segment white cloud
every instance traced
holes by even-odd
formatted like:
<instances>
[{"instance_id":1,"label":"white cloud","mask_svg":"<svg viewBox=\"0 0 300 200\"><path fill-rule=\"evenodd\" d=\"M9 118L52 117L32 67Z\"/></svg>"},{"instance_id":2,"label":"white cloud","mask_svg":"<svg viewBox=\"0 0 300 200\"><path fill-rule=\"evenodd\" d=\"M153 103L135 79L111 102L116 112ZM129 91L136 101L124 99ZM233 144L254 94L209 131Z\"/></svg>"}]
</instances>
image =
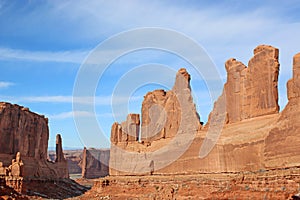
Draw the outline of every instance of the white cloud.
<instances>
[{"instance_id":1,"label":"white cloud","mask_svg":"<svg viewBox=\"0 0 300 200\"><path fill-rule=\"evenodd\" d=\"M104 118L111 118L123 116L121 114L117 113L94 113L86 111L70 111L68 112L64 112L56 114L46 114L44 115L51 119L67 119L75 117L79 118L86 117L98 117L103 119Z\"/></svg>"},{"instance_id":2,"label":"white cloud","mask_svg":"<svg viewBox=\"0 0 300 200\"><path fill-rule=\"evenodd\" d=\"M46 115L51 119L63 119L72 118L76 116L77 117L90 117L94 116L94 114L86 111L72 111L68 112L65 112L57 114L51 115Z\"/></svg>"},{"instance_id":3,"label":"white cloud","mask_svg":"<svg viewBox=\"0 0 300 200\"><path fill-rule=\"evenodd\" d=\"M0 81L0 89L7 88L14 85L14 83L10 82L6 82Z\"/></svg>"},{"instance_id":4,"label":"white cloud","mask_svg":"<svg viewBox=\"0 0 300 200\"><path fill-rule=\"evenodd\" d=\"M82 62L89 52L90 51L81 51L77 50L71 51L59 51L55 52L39 51L33 51L23 50L17 49L3 48L0 47L0 60L23 60L41 62L57 62L78 63L82 63Z\"/></svg>"},{"instance_id":5,"label":"white cloud","mask_svg":"<svg viewBox=\"0 0 300 200\"><path fill-rule=\"evenodd\" d=\"M207 7L203 6L199 6L195 8L181 4L172 3L166 3L159 1L131 1L127 2L125 7L123 2L91 1L87 4L82 1L72 2L74 1L65 1L63 4L56 1L53 12L58 13L64 13L65 18L71 22L80 21L82 28L76 34L80 34L79 37L84 35L88 38L93 38L99 36L99 33L109 36L112 32L114 33L132 28L150 26L169 28L177 30L212 41L217 41L221 39L237 39L241 39L248 35L253 36L254 32L261 30L261 27L271 24L275 24L279 21L276 15L271 18L269 17L270 9L263 7L258 8L250 12L230 12L222 6ZM107 25L105 29L98 24Z\"/></svg>"},{"instance_id":6,"label":"white cloud","mask_svg":"<svg viewBox=\"0 0 300 200\"><path fill-rule=\"evenodd\" d=\"M105 96L87 97L83 97L63 96L27 96L29 97L23 96L19 97L5 96L0 96L1 99L4 100L16 103L46 103L69 103L88 104L93 104L95 98L95 105L101 106L104 105L111 105L112 103L112 97L110 96ZM130 97L124 96L113 96L114 100L113 103L116 104L121 104L126 103L129 101L137 101L142 99L144 97L140 96L134 96Z\"/></svg>"}]
</instances>

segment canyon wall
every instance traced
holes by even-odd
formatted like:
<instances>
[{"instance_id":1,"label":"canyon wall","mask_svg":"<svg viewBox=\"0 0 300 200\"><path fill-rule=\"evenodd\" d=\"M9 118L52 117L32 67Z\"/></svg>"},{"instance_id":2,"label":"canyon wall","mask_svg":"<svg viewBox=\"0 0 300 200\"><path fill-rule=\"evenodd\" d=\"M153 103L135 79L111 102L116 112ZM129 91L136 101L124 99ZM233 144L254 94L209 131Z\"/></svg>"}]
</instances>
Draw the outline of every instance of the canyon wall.
<instances>
[{"instance_id":1,"label":"canyon wall","mask_svg":"<svg viewBox=\"0 0 300 200\"><path fill-rule=\"evenodd\" d=\"M227 81L224 86L223 93L215 103L207 124L203 128L200 124L200 120L194 105L189 84L191 78L185 69L180 69L177 74L173 89L169 91L157 90L147 93L142 104L141 134L137 132L139 124L138 114L134 115L136 120L133 126L137 126L132 133L124 131L123 124L131 124L133 115L129 115L126 122L121 124L115 123L112 127L112 140L110 164L110 175L124 175L155 174L159 175L178 174L213 173L251 171L270 169L282 167L295 167L300 166L299 157L300 148L297 134L300 133L298 125L300 111L299 100L300 55L298 53L294 58L293 78L287 83L289 103L283 111L279 113L277 84L278 84L279 63L278 59L279 49L266 45L260 45L254 49L254 56L250 60L247 67L235 59L230 59L224 64L227 71ZM214 146L207 156L200 157L199 153L202 146L205 142L213 142L212 136L208 134L211 129L220 133ZM221 124L221 130L214 130L214 126L211 122L213 116L221 116L225 114L224 121L215 121ZM118 140L116 136L121 133L127 135L135 136L133 140ZM159 154L156 160L157 152L163 152L166 154ZM183 143L188 145L188 149L182 149L186 147Z\"/></svg>"},{"instance_id":2,"label":"canyon wall","mask_svg":"<svg viewBox=\"0 0 300 200\"><path fill-rule=\"evenodd\" d=\"M84 148L82 158L82 178L92 179L107 176L109 173L109 166L108 168L109 163L110 151L109 149L105 150L106 149L88 149Z\"/></svg>"},{"instance_id":3,"label":"canyon wall","mask_svg":"<svg viewBox=\"0 0 300 200\"><path fill-rule=\"evenodd\" d=\"M190 76L185 69L182 68L177 72L174 87L170 91L158 90L150 92L145 96L142 106L141 132L139 132L140 119L138 114L129 114L126 121L120 124L114 123L111 130L111 140L112 144L111 148L110 165L110 175L129 174L144 174L153 173L155 168L159 168L172 162L185 152L183 147L187 147L197 133L201 128L200 119L195 107L191 93L190 80ZM163 150L158 152L154 152L160 146L156 143L171 141L171 145ZM167 154L166 151L176 151L181 148L183 151L175 154ZM127 153L128 151L133 153Z\"/></svg>"},{"instance_id":4,"label":"canyon wall","mask_svg":"<svg viewBox=\"0 0 300 200\"><path fill-rule=\"evenodd\" d=\"M287 85L287 89L288 103L284 109L280 114L280 116L276 123L276 125L270 132L265 140L265 145L264 154L266 167L270 168L287 167L295 166L299 165L300 155L300 116L299 118L300 110L300 53L294 56L293 61L293 77L288 81Z\"/></svg>"},{"instance_id":5,"label":"canyon wall","mask_svg":"<svg viewBox=\"0 0 300 200\"><path fill-rule=\"evenodd\" d=\"M233 58L226 61L225 66L227 73L227 81L224 86L223 95L226 98L220 98L215 104L225 103L226 105L227 123L234 123L242 120L265 115L277 113L279 112L278 97L278 87L279 63L278 58L279 54L279 50L271 46L261 45L254 49L254 56L250 59L247 67L242 63ZM216 105L212 112L216 112Z\"/></svg>"},{"instance_id":6,"label":"canyon wall","mask_svg":"<svg viewBox=\"0 0 300 200\"><path fill-rule=\"evenodd\" d=\"M2 102L0 104L0 161L4 167L8 167L15 156L19 151L22 158L23 165L23 171L22 175L25 179L38 178L54 179L61 178L68 178L68 174L67 163L64 158L62 152L62 143L60 135L57 136L57 141L56 145L57 149L57 162L54 163L47 160L47 154L49 134L48 123L48 119L41 115L32 112L27 108L14 104Z\"/></svg>"}]
</instances>

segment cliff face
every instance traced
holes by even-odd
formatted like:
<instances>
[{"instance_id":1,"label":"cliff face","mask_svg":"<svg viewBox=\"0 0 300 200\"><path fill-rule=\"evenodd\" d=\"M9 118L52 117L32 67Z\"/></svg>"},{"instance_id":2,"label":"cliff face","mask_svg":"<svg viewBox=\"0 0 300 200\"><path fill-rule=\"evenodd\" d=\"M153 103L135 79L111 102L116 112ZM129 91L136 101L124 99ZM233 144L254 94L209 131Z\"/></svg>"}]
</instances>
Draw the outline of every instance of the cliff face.
<instances>
[{"instance_id":1,"label":"cliff face","mask_svg":"<svg viewBox=\"0 0 300 200\"><path fill-rule=\"evenodd\" d=\"M225 66L227 73L227 81L224 86L223 95L226 98L220 98L216 104L226 104L227 123L235 123L247 119L264 115L278 113L279 109L278 102L278 89L277 89L279 69L279 62L278 60L279 50L271 46L261 45L254 49L254 56L250 60L247 67L242 63L232 58L225 62ZM218 112L215 107L212 112Z\"/></svg>"},{"instance_id":2,"label":"cliff face","mask_svg":"<svg viewBox=\"0 0 300 200\"><path fill-rule=\"evenodd\" d=\"M261 45L254 49L254 56L249 60L248 67L234 59L229 59L225 64L227 72L227 81L224 87L223 93L216 102L207 124L203 129L199 123L199 118L194 106L189 85L190 76L184 69L180 69L177 74L175 84L171 91L156 90L147 94L142 105L142 119L141 138L125 142L112 140L110 167L110 175L134 175L138 172L148 172L148 174L182 174L254 171L284 167L295 167L300 166L299 158L300 144L299 138L300 130L299 120L300 108L300 53L294 57L293 78L287 83L289 103L283 111L279 113L277 84L279 70L278 49L265 45ZM221 124L220 136L216 142L216 144L207 156L199 157L199 151L204 143L213 141L208 134L210 129L214 129L216 123ZM115 135L116 130L121 130L123 125L113 126L111 135ZM168 152L166 156L159 154L159 159L155 159L155 152ZM182 143L191 139L187 149L183 149ZM183 151L179 158L172 155ZM218 116L225 116L223 121L219 120ZM212 124L212 116L217 118ZM196 137L188 137L194 133ZM139 135L135 131L133 135Z\"/></svg>"},{"instance_id":3,"label":"cliff face","mask_svg":"<svg viewBox=\"0 0 300 200\"><path fill-rule=\"evenodd\" d=\"M266 166L271 168L284 167L296 166L300 165L299 161L300 159L300 116L299 118L300 110L300 54L296 54L293 59L293 78L289 80L287 84L287 88L288 104L281 113L276 125L270 132L268 136L265 141L266 149L265 147L264 154L266 162Z\"/></svg>"},{"instance_id":4,"label":"cliff face","mask_svg":"<svg viewBox=\"0 0 300 200\"><path fill-rule=\"evenodd\" d=\"M157 90L150 92L146 95L142 104L141 134L139 131L140 120L138 114L129 114L126 121L120 124L115 122L112 126L111 137L112 143L110 161L110 175L127 174L142 174L153 173L155 168L159 169L178 158L191 143L197 132L201 128L199 116L196 110L191 93L190 82L190 76L185 69L181 69L177 72L174 86L171 91ZM165 143L160 147L167 146L161 149L157 143ZM165 152L178 151L171 155ZM133 152L127 155L126 151ZM165 144L171 141L170 145ZM177 150L182 148L182 152ZM155 150L160 149L159 152Z\"/></svg>"},{"instance_id":5,"label":"cliff face","mask_svg":"<svg viewBox=\"0 0 300 200\"><path fill-rule=\"evenodd\" d=\"M43 116L30 112L28 108L25 108L17 105L13 105L8 103L0 103L0 154L6 154L14 156L18 152L22 152L23 156L31 157L39 160L47 158L47 151L49 134L48 125L48 119ZM10 159L6 162L10 163Z\"/></svg>"},{"instance_id":6,"label":"cliff face","mask_svg":"<svg viewBox=\"0 0 300 200\"><path fill-rule=\"evenodd\" d=\"M57 136L58 139L57 144L57 163L47 162L47 154L49 133L48 124L48 119L41 115L32 112L27 108L20 106L2 102L0 104L0 160L3 164L4 167L9 165L18 151L22 157L23 165L23 173L22 177L27 178L45 178L49 179L64 178L68 178L68 173L67 164L60 152L62 152L61 136Z\"/></svg>"},{"instance_id":7,"label":"cliff face","mask_svg":"<svg viewBox=\"0 0 300 200\"><path fill-rule=\"evenodd\" d=\"M90 179L102 177L107 176L109 173L109 168L108 166L109 162L110 152L109 150L89 149L84 148L83 152L82 167L82 178L86 178Z\"/></svg>"}]
</instances>

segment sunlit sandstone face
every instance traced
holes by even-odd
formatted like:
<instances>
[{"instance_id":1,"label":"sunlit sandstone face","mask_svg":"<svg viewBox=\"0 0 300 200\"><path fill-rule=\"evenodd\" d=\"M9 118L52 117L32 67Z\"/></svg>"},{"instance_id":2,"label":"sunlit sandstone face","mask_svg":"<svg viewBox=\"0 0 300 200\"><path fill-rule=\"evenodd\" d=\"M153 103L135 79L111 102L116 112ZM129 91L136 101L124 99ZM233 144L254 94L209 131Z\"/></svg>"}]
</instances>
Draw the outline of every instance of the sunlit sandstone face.
<instances>
[{"instance_id":1,"label":"sunlit sandstone face","mask_svg":"<svg viewBox=\"0 0 300 200\"><path fill-rule=\"evenodd\" d=\"M227 73L227 81L224 86L224 90L222 95L224 95L226 103L227 123L233 123L259 116L277 113L279 112L278 97L278 85L279 63L278 58L279 50L271 46L261 45L254 49L254 56L250 59L247 67L242 63L233 58L226 61L225 66ZM215 108L212 112L216 112ZM215 103L221 103L220 101Z\"/></svg>"},{"instance_id":2,"label":"sunlit sandstone face","mask_svg":"<svg viewBox=\"0 0 300 200\"><path fill-rule=\"evenodd\" d=\"M284 167L300 166L300 143L298 133L300 134L300 112L299 95L300 53L294 57L293 78L287 84L289 103L283 111L279 113L277 84L279 70L278 49L268 45L261 45L254 49L254 56L249 60L248 67L235 59L229 59L225 64L227 72L227 81L224 86L223 94L216 102L213 110L210 115L214 114L218 115L218 106L225 104L226 119L220 137L211 152L205 158L199 158L199 150L203 142L210 124L210 118L205 127L201 127L197 112L192 109L188 112L182 112L182 105L194 109L189 84L190 76L185 69L180 69L177 74L183 75L181 80L176 77L175 85L171 91L156 90L147 94L142 105L141 122L141 138L139 138L135 127L133 133L127 134L138 136L132 140L118 140L115 136L117 132L121 130L124 124L139 126L139 120L133 120L130 114L126 123L121 124L115 123L112 128L112 142L115 146L129 152L138 152L138 156L132 160L122 157L112 147L111 162L118 164L126 169L126 163L135 162L136 169L144 162L143 155L147 152L153 152L169 144L178 132L178 122L189 121L186 125L197 125L197 135L190 146L181 157L162 169L156 169L157 164L148 162L149 174L188 174L208 172L235 172ZM158 106L156 114L159 113L157 118L165 123L156 123L160 130L153 129L149 132L144 128L151 123L151 109L153 105ZM124 174L129 175L136 175L135 171L117 170L110 168L110 175ZM185 103L179 105L177 99L172 95L176 93L190 97L185 99ZM169 147L169 153L178 151L178 146Z\"/></svg>"},{"instance_id":3,"label":"sunlit sandstone face","mask_svg":"<svg viewBox=\"0 0 300 200\"><path fill-rule=\"evenodd\" d=\"M158 154L153 154L153 159L149 152L153 152L167 145L168 141L181 136L183 140L192 140L188 137L184 137L185 134L195 136L197 131L201 129L200 120L192 97L190 83L190 76L186 70L182 68L177 72L174 86L170 91L158 90L147 93L142 104L141 125L141 132L139 132L140 120L138 114L129 114L126 121L121 123L113 123L111 131L111 141L112 143L110 161L110 175L122 173L128 174L153 173L159 166L166 165L162 162L173 162L171 155L166 153ZM185 145L179 144L183 141L180 139L176 145L170 145L167 149L168 152L176 151ZM139 152L139 154L124 156L118 148L120 148L126 151ZM162 142L164 143L156 146L157 142ZM116 171L115 167L121 169ZM140 164L131 164L136 162Z\"/></svg>"}]
</instances>

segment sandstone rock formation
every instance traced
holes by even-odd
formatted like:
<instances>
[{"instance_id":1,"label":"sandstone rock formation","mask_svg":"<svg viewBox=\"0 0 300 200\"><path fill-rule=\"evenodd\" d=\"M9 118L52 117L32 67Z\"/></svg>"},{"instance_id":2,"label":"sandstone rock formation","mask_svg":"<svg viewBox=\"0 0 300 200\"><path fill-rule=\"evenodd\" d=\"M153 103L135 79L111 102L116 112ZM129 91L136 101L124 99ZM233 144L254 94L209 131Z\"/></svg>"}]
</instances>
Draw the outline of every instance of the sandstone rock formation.
<instances>
[{"instance_id":1,"label":"sandstone rock formation","mask_svg":"<svg viewBox=\"0 0 300 200\"><path fill-rule=\"evenodd\" d=\"M67 159L68 166L68 170L70 175L73 174L81 174L82 172L82 150L67 150L65 151L64 152L65 156L64 154L66 161Z\"/></svg>"},{"instance_id":2,"label":"sandstone rock formation","mask_svg":"<svg viewBox=\"0 0 300 200\"><path fill-rule=\"evenodd\" d=\"M62 146L62 139L60 134L57 134L56 137L56 157L55 162L64 162L67 160L65 160L63 151Z\"/></svg>"},{"instance_id":3,"label":"sandstone rock formation","mask_svg":"<svg viewBox=\"0 0 300 200\"><path fill-rule=\"evenodd\" d=\"M108 166L109 162L110 152L107 148L107 150L101 149L88 149L84 148L83 152L82 165L82 178L92 179L107 176L109 173L109 168Z\"/></svg>"},{"instance_id":4,"label":"sandstone rock formation","mask_svg":"<svg viewBox=\"0 0 300 200\"><path fill-rule=\"evenodd\" d=\"M190 144L197 131L201 129L200 119L195 107L191 93L190 82L190 76L185 69L181 69L177 72L174 86L171 91L157 90L150 92L146 95L142 104L142 120L141 133L139 133L139 114L129 114L126 121L121 124L115 123L112 125L111 138L112 146L111 146L110 169L110 175L125 174L145 174L152 173L161 166L167 165L179 157ZM160 145L153 145L156 141L165 143L169 143L171 139L171 144L159 151L152 151ZM170 155L165 152L173 150L178 152ZM126 154L127 150L135 153ZM128 124L133 126L127 129ZM182 148L182 152L177 150L178 149ZM165 159L160 158L165 157Z\"/></svg>"},{"instance_id":5,"label":"sandstone rock formation","mask_svg":"<svg viewBox=\"0 0 300 200\"><path fill-rule=\"evenodd\" d=\"M38 160L43 159L47 159L47 152L49 132L48 127L48 119L43 116L30 112L28 109L20 106L2 102L0 106L0 160L3 160L3 164L8 164L12 158L17 152L21 152L23 157L29 157L34 158ZM10 159L2 159L2 154L10 155Z\"/></svg>"},{"instance_id":6,"label":"sandstone rock formation","mask_svg":"<svg viewBox=\"0 0 300 200\"><path fill-rule=\"evenodd\" d=\"M266 162L266 167L273 168L284 167L299 166L300 153L300 116L299 118L300 110L300 52L294 56L293 61L293 78L288 81L287 85L287 89L288 103L284 109L281 113L276 125L270 132L267 137L265 141L266 148L264 150L264 154Z\"/></svg>"},{"instance_id":7,"label":"sandstone rock formation","mask_svg":"<svg viewBox=\"0 0 300 200\"><path fill-rule=\"evenodd\" d=\"M0 105L0 160L3 164L3 166L9 166L11 161L17 153L16 163L12 165L12 170L18 168L22 165L23 169L19 175L26 179L39 178L53 179L62 178L68 178L68 173L67 164L61 153L59 153L57 163L47 162L47 153L49 133L48 124L48 119L41 115L31 112L28 108L3 102ZM61 137L58 135L59 142L57 152L62 152L61 141ZM23 166L18 160L21 154Z\"/></svg>"},{"instance_id":8,"label":"sandstone rock formation","mask_svg":"<svg viewBox=\"0 0 300 200\"><path fill-rule=\"evenodd\" d=\"M296 98L299 99L300 95L300 53L299 53L295 55L293 59L293 78L289 80L287 84L288 96L288 100L291 100Z\"/></svg>"},{"instance_id":9,"label":"sandstone rock formation","mask_svg":"<svg viewBox=\"0 0 300 200\"><path fill-rule=\"evenodd\" d=\"M190 120L190 124L196 124L197 128L201 128L199 115L197 114L192 98L191 94L190 81L190 76L186 70L182 68L178 71L173 89L169 91L159 90L147 93L142 104L142 125L141 140L147 143L150 143L155 140L159 140L163 138L171 138L175 136L178 132L180 128L181 123L186 120ZM188 109L190 109L191 113L189 113L189 119L185 119L186 116L184 112ZM181 100L185 97L187 101Z\"/></svg>"},{"instance_id":10,"label":"sandstone rock formation","mask_svg":"<svg viewBox=\"0 0 300 200\"><path fill-rule=\"evenodd\" d=\"M227 116L226 123L232 123L242 121L242 120L270 114L278 113L279 109L278 102L278 89L277 89L279 69L279 62L278 60L279 50L271 46L261 45L254 49L254 57L250 59L247 67L242 63L232 58L225 62L225 66L227 73L227 81L224 86L223 95L226 98L222 98L215 104L226 104L226 110ZM212 112L218 112L215 107Z\"/></svg>"},{"instance_id":11,"label":"sandstone rock formation","mask_svg":"<svg viewBox=\"0 0 300 200\"><path fill-rule=\"evenodd\" d=\"M127 116L127 120L123 122L120 124L116 122L112 125L111 136L111 142L115 144L116 144L119 142L131 142L138 141L139 133L139 129L140 123L139 114L130 114Z\"/></svg>"},{"instance_id":12,"label":"sandstone rock formation","mask_svg":"<svg viewBox=\"0 0 300 200\"><path fill-rule=\"evenodd\" d=\"M142 107L142 120L141 137L137 141L122 143L112 142L110 165L110 175L136 175L138 171L156 175L177 174L213 173L251 171L266 170L283 167L299 167L300 137L299 115L300 111L300 80L300 53L294 57L293 79L287 83L289 103L283 111L279 113L277 84L279 70L278 49L264 44L254 49L254 57L250 59L247 67L234 59L229 59L225 65L228 75L227 81L224 87L223 93L216 102L208 123L203 129L199 123L199 119L192 101L189 84L190 77L185 69L180 69L177 75L174 88L170 91L157 90L146 94ZM213 142L210 136L206 136L210 129L215 127L218 120L213 124L209 123L213 116L224 116L225 126L219 130L220 136L207 156L199 157L199 151L205 142ZM177 153L183 151L181 143L189 138L187 137L195 132L196 136L191 138L192 142L179 158L171 157ZM168 156L158 155L160 159L156 159L156 152L168 152ZM112 135L116 135L115 124L112 129ZM120 124L118 130L123 129ZM185 136L178 141L181 135Z\"/></svg>"},{"instance_id":13,"label":"sandstone rock formation","mask_svg":"<svg viewBox=\"0 0 300 200\"><path fill-rule=\"evenodd\" d=\"M109 199L137 199L141 200L154 199L190 199L192 200L207 199L270 199L275 200L290 199L293 195L298 193L300 176L299 178L300 168L292 168L290 169L262 170L250 173L249 172L243 173L213 173L186 175L158 176L111 176L95 180L93 188L91 190L84 194L83 199Z\"/></svg>"},{"instance_id":14,"label":"sandstone rock formation","mask_svg":"<svg viewBox=\"0 0 300 200\"><path fill-rule=\"evenodd\" d=\"M3 176L3 180L4 186L7 186L13 189L18 192L20 192L22 191L23 179L23 161L21 160L21 156L20 152L17 152L16 157L16 158L11 161L11 165L7 167L4 167L1 162L0 165L0 175L1 179Z\"/></svg>"}]
</instances>

